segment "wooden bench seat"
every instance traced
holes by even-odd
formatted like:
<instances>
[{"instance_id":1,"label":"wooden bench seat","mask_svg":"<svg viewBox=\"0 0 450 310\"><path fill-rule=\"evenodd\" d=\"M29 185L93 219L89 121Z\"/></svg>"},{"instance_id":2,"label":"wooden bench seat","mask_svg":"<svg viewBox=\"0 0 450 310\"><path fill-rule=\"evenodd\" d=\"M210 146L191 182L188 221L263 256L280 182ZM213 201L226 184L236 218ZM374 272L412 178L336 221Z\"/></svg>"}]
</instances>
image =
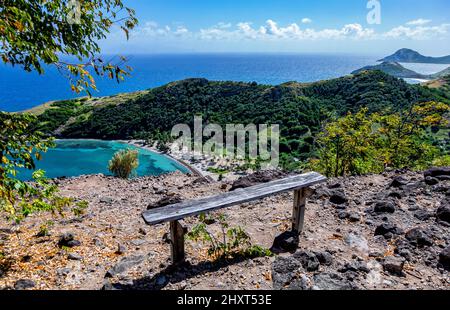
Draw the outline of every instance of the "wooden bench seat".
<instances>
[{"instance_id":1,"label":"wooden bench seat","mask_svg":"<svg viewBox=\"0 0 450 310\"><path fill-rule=\"evenodd\" d=\"M325 177L315 172L293 176L254 186L218 195L180 203L146 211L142 214L144 221L149 225L153 225L170 222L170 231L172 250L172 263L177 264L185 260L184 247L184 236L186 231L178 221L184 218L193 216L265 198L274 195L290 191L294 191L294 203L292 221L292 230L299 233L303 230L304 215L306 200L310 192L309 187L322 182L327 181Z\"/></svg>"}]
</instances>

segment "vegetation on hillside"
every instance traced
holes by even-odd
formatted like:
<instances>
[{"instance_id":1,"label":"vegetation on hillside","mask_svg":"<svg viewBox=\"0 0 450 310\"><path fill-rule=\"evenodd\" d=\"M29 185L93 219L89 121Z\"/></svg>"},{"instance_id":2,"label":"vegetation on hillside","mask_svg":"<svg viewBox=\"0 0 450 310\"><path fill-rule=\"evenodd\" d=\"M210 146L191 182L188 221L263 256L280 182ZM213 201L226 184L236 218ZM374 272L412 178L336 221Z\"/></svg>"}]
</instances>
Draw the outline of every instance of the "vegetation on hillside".
<instances>
[{"instance_id":1,"label":"vegetation on hillside","mask_svg":"<svg viewBox=\"0 0 450 310\"><path fill-rule=\"evenodd\" d=\"M203 124L216 123L223 126L228 123L241 124L279 124L281 131L280 148L282 165L286 168L293 169L298 168L300 164L317 155L315 140L317 134L322 130L323 124L329 120L344 116L349 112L356 113L362 108L367 108L369 113L377 112L382 114L401 111L408 108L411 104L436 100L449 103L450 99L447 93L415 85L411 85L381 72L374 71L361 73L336 79L306 84L291 82L277 86L259 85L255 83L221 82L213 82L202 79L190 79L172 83L155 89L117 105L98 105L79 109L77 103L63 106L54 106L40 116L42 129L63 128L60 132L61 137L75 138L122 139L145 139L151 141L170 141L170 132L173 126L180 123L185 123L193 127L194 115L202 115ZM60 114L58 119L50 114ZM63 118L70 118L70 122L66 122Z\"/></svg>"},{"instance_id":2,"label":"vegetation on hillside","mask_svg":"<svg viewBox=\"0 0 450 310\"><path fill-rule=\"evenodd\" d=\"M426 88L432 91L435 97L441 101L446 102L450 101L450 74L439 79L428 82L424 84L425 88Z\"/></svg>"},{"instance_id":3,"label":"vegetation on hillside","mask_svg":"<svg viewBox=\"0 0 450 310\"><path fill-rule=\"evenodd\" d=\"M443 70L434 74L421 74L414 71L406 68L399 63L395 62L383 62L383 63L375 65L370 66L366 66L360 69L353 71L352 74L356 74L360 73L364 71L380 71L395 77L400 78L422 79L429 80L433 80L445 77L450 74L450 67Z\"/></svg>"},{"instance_id":4,"label":"vegetation on hillside","mask_svg":"<svg viewBox=\"0 0 450 310\"><path fill-rule=\"evenodd\" d=\"M420 74L412 70L408 69L404 67L399 63L395 62L383 62L383 63L371 66L367 66L352 72L352 74L357 74L364 71L373 71L378 70L398 78L408 78L423 79L427 79L429 76L422 74Z\"/></svg>"},{"instance_id":5,"label":"vegetation on hillside","mask_svg":"<svg viewBox=\"0 0 450 310\"><path fill-rule=\"evenodd\" d=\"M368 114L368 109L364 108L355 114L349 114L335 121L329 122L318 136L317 142L319 146L318 159L313 159L311 167L327 175L335 177L349 175L373 173L381 173L386 167L395 168L410 168L423 169L433 164L435 160L439 158L443 152L438 147L433 145L428 137L427 128L445 126L447 122L443 115L449 111L449 106L443 103L431 102L413 104L408 110L383 115L378 113Z\"/></svg>"}]
</instances>

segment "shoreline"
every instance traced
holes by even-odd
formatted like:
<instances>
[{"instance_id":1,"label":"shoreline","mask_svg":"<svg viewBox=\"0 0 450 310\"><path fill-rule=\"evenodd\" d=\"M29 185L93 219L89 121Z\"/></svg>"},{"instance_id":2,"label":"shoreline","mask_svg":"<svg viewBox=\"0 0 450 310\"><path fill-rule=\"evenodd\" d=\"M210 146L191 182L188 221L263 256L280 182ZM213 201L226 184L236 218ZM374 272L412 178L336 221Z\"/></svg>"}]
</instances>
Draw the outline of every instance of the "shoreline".
<instances>
[{"instance_id":1,"label":"shoreline","mask_svg":"<svg viewBox=\"0 0 450 310\"><path fill-rule=\"evenodd\" d=\"M146 145L144 140L116 140L118 141L126 143L133 146L142 148L170 158L175 161L187 168L191 171L196 175L203 178L209 182L213 182L223 180L224 177L228 181L234 181L240 178L241 176L249 174L250 172L245 173L233 172L232 169L228 172L222 175L209 171L209 168L217 167L217 165L224 165L229 168L231 167L230 163L225 163L203 155L198 158L193 160L191 155L182 152L170 153L163 153L157 150L155 146Z\"/></svg>"},{"instance_id":2,"label":"shoreline","mask_svg":"<svg viewBox=\"0 0 450 310\"><path fill-rule=\"evenodd\" d=\"M112 141L128 145L146 150L165 157L177 163L186 169L193 175L206 180L207 182L212 183L221 179L221 175L209 171L210 166L213 168L219 163L214 161L210 158L204 157L200 159L192 160L192 157L180 152L178 153L164 153L160 151L154 146L146 144L144 140L133 139L127 140L120 139L114 140L107 140L91 138L79 138L63 139L59 138L54 141L75 141L79 140L112 142ZM234 181L244 175L249 174L248 173L231 172L222 175L227 181ZM228 164L227 163L224 165L228 166ZM181 171L182 173L186 172Z\"/></svg>"},{"instance_id":3,"label":"shoreline","mask_svg":"<svg viewBox=\"0 0 450 310\"><path fill-rule=\"evenodd\" d=\"M61 139L59 138L54 141L75 141L79 140L90 141L113 141L125 144L152 152L159 155L164 156L173 161L179 164L185 168L189 171L195 176L205 178L209 182L213 181L213 180L207 171L204 170L200 167L196 167L191 163L187 163L186 161L179 157L161 152L154 147L148 145L144 145L144 140L108 140L88 138L83 138L75 139L77 138L65 139Z\"/></svg>"}]
</instances>

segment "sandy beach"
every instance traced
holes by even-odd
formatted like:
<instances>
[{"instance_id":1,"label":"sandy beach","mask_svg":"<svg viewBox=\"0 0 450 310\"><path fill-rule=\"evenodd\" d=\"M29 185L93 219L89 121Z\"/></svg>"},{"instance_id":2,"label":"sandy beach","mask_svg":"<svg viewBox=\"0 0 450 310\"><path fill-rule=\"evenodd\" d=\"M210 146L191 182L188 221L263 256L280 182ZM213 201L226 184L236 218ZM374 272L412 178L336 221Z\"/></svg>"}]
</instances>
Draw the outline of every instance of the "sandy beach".
<instances>
[{"instance_id":1,"label":"sandy beach","mask_svg":"<svg viewBox=\"0 0 450 310\"><path fill-rule=\"evenodd\" d=\"M233 168L239 166L239 162L224 158L215 158L202 154L194 154L187 152L179 151L175 151L171 144L169 153L163 153L156 148L157 142L153 145L149 145L143 140L129 140L127 141L120 141L122 142L154 152L169 157L178 162L190 170L195 175L206 178L211 181L217 181L221 176L217 173L211 172L211 169L219 169L228 170L230 171L222 174L222 180L233 181L238 179L240 177L251 173L254 171L240 172L235 172Z\"/></svg>"}]
</instances>

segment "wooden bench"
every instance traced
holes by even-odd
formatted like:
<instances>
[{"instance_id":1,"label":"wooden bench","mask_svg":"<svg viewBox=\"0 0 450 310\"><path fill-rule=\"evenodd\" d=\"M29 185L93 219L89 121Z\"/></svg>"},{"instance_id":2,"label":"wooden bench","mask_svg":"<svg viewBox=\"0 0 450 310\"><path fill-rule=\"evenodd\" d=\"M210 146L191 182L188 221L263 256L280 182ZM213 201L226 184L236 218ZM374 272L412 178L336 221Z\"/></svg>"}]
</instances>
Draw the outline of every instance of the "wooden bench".
<instances>
[{"instance_id":1,"label":"wooden bench","mask_svg":"<svg viewBox=\"0 0 450 310\"><path fill-rule=\"evenodd\" d=\"M303 227L306 202L307 197L313 192L308 187L326 181L326 177L314 172L305 174L298 175L250 187L244 189L240 189L215 196L189 201L150 210L143 212L142 216L148 225L153 225L170 222L171 258L174 265L181 263L185 260L184 241L186 230L178 221L184 218L189 217L257 200L288 191L294 191L294 198L292 222L292 231L299 233L302 231Z\"/></svg>"}]
</instances>

